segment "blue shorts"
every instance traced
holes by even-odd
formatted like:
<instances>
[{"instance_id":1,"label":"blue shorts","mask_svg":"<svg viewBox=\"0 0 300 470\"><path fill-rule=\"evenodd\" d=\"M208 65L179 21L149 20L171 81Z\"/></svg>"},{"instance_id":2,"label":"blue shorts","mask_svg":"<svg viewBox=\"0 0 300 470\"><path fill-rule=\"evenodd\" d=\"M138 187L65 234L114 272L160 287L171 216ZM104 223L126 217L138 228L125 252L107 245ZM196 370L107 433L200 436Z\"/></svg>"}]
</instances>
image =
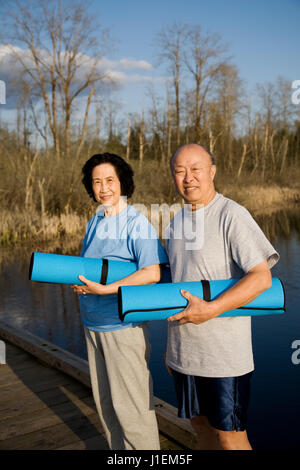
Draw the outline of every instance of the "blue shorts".
<instances>
[{"instance_id":1,"label":"blue shorts","mask_svg":"<svg viewBox=\"0 0 300 470\"><path fill-rule=\"evenodd\" d=\"M250 393L250 380L253 372L237 377L233 377L211 378L187 375L172 370L176 391L178 403L178 416L181 418L191 418L202 415L207 417L208 420L214 428L225 431L244 431L246 428L247 415Z\"/></svg>"}]
</instances>

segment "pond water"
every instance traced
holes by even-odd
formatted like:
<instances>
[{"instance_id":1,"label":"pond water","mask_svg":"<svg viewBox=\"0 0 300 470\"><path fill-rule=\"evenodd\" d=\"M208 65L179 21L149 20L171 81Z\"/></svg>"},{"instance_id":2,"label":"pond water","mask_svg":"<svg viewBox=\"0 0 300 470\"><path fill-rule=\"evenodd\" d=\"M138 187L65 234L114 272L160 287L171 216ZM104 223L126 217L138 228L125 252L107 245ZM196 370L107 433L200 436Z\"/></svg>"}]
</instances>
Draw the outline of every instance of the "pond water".
<instances>
[{"instance_id":1,"label":"pond water","mask_svg":"<svg viewBox=\"0 0 300 470\"><path fill-rule=\"evenodd\" d=\"M300 208L256 217L258 222L281 256L279 263L272 269L272 275L281 279L284 283L287 300L287 312L283 315L252 317L255 370L252 381L252 389L249 413L248 434L254 449L296 449L300 447L300 288ZM37 246L27 246L26 248L2 249L0 253L1 266L0 271L0 319L32 333L57 345L85 359L87 358L83 330L80 319L78 299L69 286L36 283L28 281L28 271L30 258L32 251L51 251ZM172 379L165 370L163 356L166 340L167 326L165 321L150 321L152 352L150 366L154 382L155 395L176 406L176 400ZM74 254L66 251L63 247L57 246L52 252Z\"/></svg>"}]
</instances>

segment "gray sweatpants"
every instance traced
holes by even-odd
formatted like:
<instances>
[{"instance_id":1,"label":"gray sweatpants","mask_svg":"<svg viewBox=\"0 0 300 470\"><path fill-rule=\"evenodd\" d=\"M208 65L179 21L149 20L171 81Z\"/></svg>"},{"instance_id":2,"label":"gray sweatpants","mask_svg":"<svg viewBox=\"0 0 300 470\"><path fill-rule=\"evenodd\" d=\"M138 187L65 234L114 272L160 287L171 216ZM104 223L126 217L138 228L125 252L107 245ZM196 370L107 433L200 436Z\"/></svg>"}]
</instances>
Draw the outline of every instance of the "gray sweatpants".
<instances>
[{"instance_id":1,"label":"gray sweatpants","mask_svg":"<svg viewBox=\"0 0 300 470\"><path fill-rule=\"evenodd\" d=\"M95 402L106 436L110 449L115 450L156 450L160 449L158 430L153 400L153 391L152 380L148 365L150 353L150 347L148 337L148 324L143 324L138 326L107 332L95 332L85 328L85 332L93 395Z\"/></svg>"}]
</instances>

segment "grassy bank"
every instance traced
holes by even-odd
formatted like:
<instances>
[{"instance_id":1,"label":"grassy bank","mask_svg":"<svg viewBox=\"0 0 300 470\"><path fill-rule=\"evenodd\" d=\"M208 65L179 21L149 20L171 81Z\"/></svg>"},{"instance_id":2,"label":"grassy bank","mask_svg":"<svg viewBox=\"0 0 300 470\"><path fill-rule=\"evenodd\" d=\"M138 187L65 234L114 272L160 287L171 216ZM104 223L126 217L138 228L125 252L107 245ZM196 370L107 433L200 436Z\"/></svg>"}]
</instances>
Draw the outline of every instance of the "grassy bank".
<instances>
[{"instance_id":1,"label":"grassy bank","mask_svg":"<svg viewBox=\"0 0 300 470\"><path fill-rule=\"evenodd\" d=\"M17 208L13 210L3 209L0 213L0 244L5 245L12 245L22 243L33 244L38 249L42 249L43 244L50 242L54 249L59 249L66 245L70 249L77 248L83 238L86 221L91 217L96 206L86 203L85 210L81 213L74 210L52 215L46 212L42 214L35 209L28 212ZM300 187L281 187L275 184L268 185L251 184L247 186L240 184L231 184L219 182L217 186L218 191L246 207L254 216L267 215L281 210L300 206ZM144 204L148 206L155 203L160 204L164 202L161 195L155 198L155 192L146 192L143 200L141 188L137 188L135 196L131 203L136 204ZM171 192L168 204L181 203Z\"/></svg>"},{"instance_id":2,"label":"grassy bank","mask_svg":"<svg viewBox=\"0 0 300 470\"><path fill-rule=\"evenodd\" d=\"M282 209L289 208L299 203L300 203L300 187L298 188L281 187L277 185L263 186L252 184L254 185L243 187L225 185L221 192L226 196L236 201L245 207L254 215L275 212Z\"/></svg>"},{"instance_id":3,"label":"grassy bank","mask_svg":"<svg viewBox=\"0 0 300 470\"><path fill-rule=\"evenodd\" d=\"M43 214L43 217L37 212L33 211L29 214L24 214L24 212L19 210L12 211L4 210L0 212L0 225L1 229L0 236L0 243L3 245L8 245L22 243L32 243L41 244L47 242L53 241L59 246L67 242L69 244L77 241L83 238L84 229L87 219L86 215L81 215L74 213L64 213L56 215Z\"/></svg>"}]
</instances>

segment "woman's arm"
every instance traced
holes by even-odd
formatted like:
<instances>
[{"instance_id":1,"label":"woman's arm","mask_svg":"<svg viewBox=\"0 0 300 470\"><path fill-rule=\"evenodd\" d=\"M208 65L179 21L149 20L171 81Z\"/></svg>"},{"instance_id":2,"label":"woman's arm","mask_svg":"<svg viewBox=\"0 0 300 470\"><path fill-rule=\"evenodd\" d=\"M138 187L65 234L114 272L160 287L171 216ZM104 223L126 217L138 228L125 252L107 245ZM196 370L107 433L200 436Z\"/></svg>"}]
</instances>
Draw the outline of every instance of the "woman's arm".
<instances>
[{"instance_id":1,"label":"woman's arm","mask_svg":"<svg viewBox=\"0 0 300 470\"><path fill-rule=\"evenodd\" d=\"M95 294L102 295L117 294L119 286L137 285L158 283L161 278L161 269L159 264L155 264L140 269L128 276L118 281L105 285L104 285L91 281L80 275L79 279L86 284L84 286L76 285L72 286L76 294Z\"/></svg>"}]
</instances>

